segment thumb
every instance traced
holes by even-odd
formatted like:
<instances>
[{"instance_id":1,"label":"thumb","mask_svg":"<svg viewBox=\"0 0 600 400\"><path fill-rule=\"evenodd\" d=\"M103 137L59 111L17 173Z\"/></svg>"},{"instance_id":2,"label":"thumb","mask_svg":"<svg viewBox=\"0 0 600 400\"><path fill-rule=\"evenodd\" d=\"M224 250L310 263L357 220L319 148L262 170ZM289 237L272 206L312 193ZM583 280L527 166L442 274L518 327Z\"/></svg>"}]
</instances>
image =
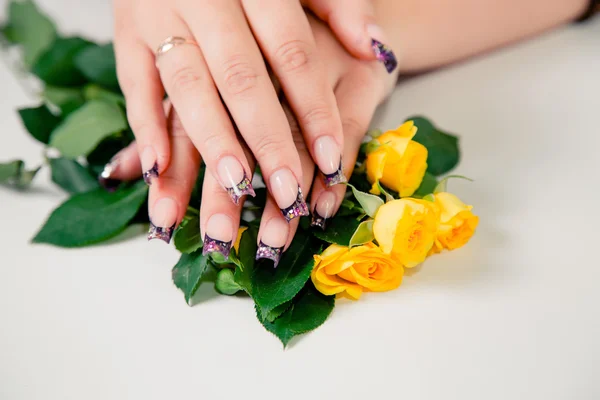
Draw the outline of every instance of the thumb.
<instances>
[{"instance_id":1,"label":"thumb","mask_svg":"<svg viewBox=\"0 0 600 400\"><path fill-rule=\"evenodd\" d=\"M383 63L390 74L397 66L397 59L392 50L385 45L387 42L384 31L375 23L374 8L369 0L346 0L342 3L335 0L301 0L302 4L313 12L318 18L327 23L338 39L351 55L366 60L378 60Z\"/></svg>"}]
</instances>

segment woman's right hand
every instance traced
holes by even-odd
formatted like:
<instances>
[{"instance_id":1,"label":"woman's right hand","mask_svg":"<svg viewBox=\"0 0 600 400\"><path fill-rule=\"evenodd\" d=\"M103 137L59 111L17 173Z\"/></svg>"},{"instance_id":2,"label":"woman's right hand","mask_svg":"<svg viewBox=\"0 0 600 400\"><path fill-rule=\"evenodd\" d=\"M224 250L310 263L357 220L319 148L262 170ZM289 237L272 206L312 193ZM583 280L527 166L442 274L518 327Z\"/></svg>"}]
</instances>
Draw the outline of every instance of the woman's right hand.
<instances>
[{"instance_id":1,"label":"woman's right hand","mask_svg":"<svg viewBox=\"0 0 600 400\"><path fill-rule=\"evenodd\" d=\"M342 126L332 87L328 84L327 73L318 51L305 13L299 0L133 0L115 0L115 46L119 79L127 101L128 119L136 137L144 178L149 184L160 179L172 163L183 162L173 158L162 109L163 86L179 115L186 134L202 156L209 173L237 204L243 195L252 194L250 162L240 141L241 137L260 166L267 187L288 222L299 215L306 215L306 205L299 183L303 180L302 167L286 118L269 77L263 54L280 82L300 127L309 152L326 184L330 185L346 180L340 168L343 145ZM307 4L336 27L345 41L368 55L368 0L349 0L344 9L334 8L335 0L305 0ZM173 202L162 204L162 209L170 215L168 226L178 224L186 210ZM361 23L361 34L350 35L339 14L347 20ZM155 186L150 188L151 196L157 195ZM360 36L363 43L353 43ZM372 49L371 59L376 60Z\"/></svg>"},{"instance_id":2,"label":"woman's right hand","mask_svg":"<svg viewBox=\"0 0 600 400\"><path fill-rule=\"evenodd\" d=\"M344 147L342 151L343 171L348 177L352 172L362 140L377 106L394 87L395 77L389 75L376 64L358 60L349 54L340 44L326 26L315 19L310 20L320 54L328 62L328 87L334 88L344 133ZM168 241L172 232L170 228L180 221L183 215L175 221L165 205L173 201L177 209L186 210L199 166L200 158L177 115L171 111L169 118L172 161L150 191L149 214L155 226L152 234ZM315 167L301 132L301 128L289 109L285 107L288 120L287 125L291 132L295 150L299 156L302 171L299 186L304 193L311 193L311 207L314 225L323 226L337 211L342 201L346 187L342 185L328 187L319 176L313 179ZM242 205L232 203L213 175L205 174L200 220L202 235L226 243L234 242L239 224ZM259 241L263 243L264 254L279 254L291 241L298 225L297 219L288 224L282 215L274 195L269 195L259 231ZM110 178L127 180L134 179L142 173L135 143L118 155L117 162L111 168ZM254 161L250 154L246 153L250 158L249 171L253 171Z\"/></svg>"}]
</instances>

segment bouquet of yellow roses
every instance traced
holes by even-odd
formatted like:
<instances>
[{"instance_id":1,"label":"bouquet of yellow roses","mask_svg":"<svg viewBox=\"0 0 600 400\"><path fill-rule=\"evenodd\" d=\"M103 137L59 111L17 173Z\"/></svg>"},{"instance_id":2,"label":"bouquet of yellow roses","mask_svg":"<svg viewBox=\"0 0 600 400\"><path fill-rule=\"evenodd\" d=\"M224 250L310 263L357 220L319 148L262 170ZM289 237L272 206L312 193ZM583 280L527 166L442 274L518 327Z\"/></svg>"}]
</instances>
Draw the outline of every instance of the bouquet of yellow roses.
<instances>
[{"instance_id":1,"label":"bouquet of yellow roses","mask_svg":"<svg viewBox=\"0 0 600 400\"><path fill-rule=\"evenodd\" d=\"M406 269L423 263L429 255L462 247L474 234L479 220L467 205L446 190L448 177L439 179L458 165L459 157L458 137L441 131L425 118L415 116L394 130L369 132L362 147L341 208L325 227L316 228L303 216L298 232L276 268L266 260L256 260L258 223L266 200L266 189L257 189L255 197L247 201L238 239L227 259L218 253L203 255L198 212L202 198L201 187L204 171L203 166L185 218L174 234L174 245L182 255L172 270L173 283L183 292L187 304L192 305L198 288L211 282L206 276L216 273L215 289L224 296L243 292L253 299L259 322L286 345L292 338L320 326L332 312L337 298L359 299L363 293L388 291L400 287ZM140 225L148 227L147 187L142 180L122 184L112 192L106 192L96 179L111 158L134 139L126 118L126 106L116 76L112 44L100 45L79 37L61 37L53 24L31 1L13 2L9 6L9 19L1 31L2 43L18 47L23 55L23 69L43 83L38 106L18 110L26 130L48 150L39 166L28 170L20 159L0 164L0 184L22 189L30 185L40 168L50 168L53 181L71 196L52 213L33 241L61 247L80 247L121 238Z\"/></svg>"}]
</instances>

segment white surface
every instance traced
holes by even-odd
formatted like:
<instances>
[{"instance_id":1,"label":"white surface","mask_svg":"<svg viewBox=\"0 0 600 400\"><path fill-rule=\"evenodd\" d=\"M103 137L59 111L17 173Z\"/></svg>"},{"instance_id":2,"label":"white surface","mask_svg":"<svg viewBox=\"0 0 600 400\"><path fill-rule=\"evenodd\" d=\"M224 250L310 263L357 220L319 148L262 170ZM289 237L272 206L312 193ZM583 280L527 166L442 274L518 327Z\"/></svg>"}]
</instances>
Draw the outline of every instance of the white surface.
<instances>
[{"instance_id":1,"label":"white surface","mask_svg":"<svg viewBox=\"0 0 600 400\"><path fill-rule=\"evenodd\" d=\"M170 271L178 256L174 249L141 238L123 244L69 251L27 244L47 215L64 198L45 175L35 183L35 194L0 190L0 400L39 399L230 399L241 398L288 399L600 399L600 358L598 228L598 151L600 144L600 19L586 26L570 27L477 60L403 83L373 125L390 128L412 113L425 114L445 129L462 134L463 161L457 172L477 179L475 183L452 182L452 189L474 206L482 221L477 235L467 247L432 259L395 292L366 295L359 303L340 302L328 323L283 351L277 339L264 331L256 320L250 299L217 296L208 285L200 291L205 301L190 309L179 291L171 284ZM40 160L41 147L25 134L13 109L31 104L4 65L0 67L0 160L19 156L34 164ZM109 2L41 0L64 29L108 40L111 30Z\"/></svg>"}]
</instances>

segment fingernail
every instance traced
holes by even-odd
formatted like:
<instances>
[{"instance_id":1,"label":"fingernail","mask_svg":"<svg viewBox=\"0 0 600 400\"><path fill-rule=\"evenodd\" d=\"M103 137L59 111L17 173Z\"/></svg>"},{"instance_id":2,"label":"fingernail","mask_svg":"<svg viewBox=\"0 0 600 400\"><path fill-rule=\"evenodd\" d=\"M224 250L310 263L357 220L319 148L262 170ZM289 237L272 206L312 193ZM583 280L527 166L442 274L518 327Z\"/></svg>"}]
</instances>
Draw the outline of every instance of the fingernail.
<instances>
[{"instance_id":1,"label":"fingernail","mask_svg":"<svg viewBox=\"0 0 600 400\"><path fill-rule=\"evenodd\" d=\"M148 145L143 151L141 155L141 162L143 174L143 179L148 185L152 184L153 179L158 178L159 174L156 154L153 148Z\"/></svg>"},{"instance_id":2,"label":"fingernail","mask_svg":"<svg viewBox=\"0 0 600 400\"><path fill-rule=\"evenodd\" d=\"M172 199L167 197L159 200L155 203L150 213L151 226L148 235L148 240L156 239L160 239L169 244L175 228L177 217L177 203Z\"/></svg>"},{"instance_id":3,"label":"fingernail","mask_svg":"<svg viewBox=\"0 0 600 400\"><path fill-rule=\"evenodd\" d=\"M230 217L224 214L214 214L209 219L206 225L206 231L204 236L203 249L203 256L214 252L220 253L227 259L229 255L232 243L233 235L233 225Z\"/></svg>"},{"instance_id":4,"label":"fingernail","mask_svg":"<svg viewBox=\"0 0 600 400\"><path fill-rule=\"evenodd\" d=\"M298 217L309 215L309 211L303 196L302 192L294 175L289 169L283 168L284 169L277 170L270 178L271 191L283 215L288 222Z\"/></svg>"},{"instance_id":5,"label":"fingernail","mask_svg":"<svg viewBox=\"0 0 600 400\"><path fill-rule=\"evenodd\" d=\"M278 218L273 218L267 222L267 223L262 234L258 247L256 255L256 260L263 259L271 259L274 263L274 267L277 267L286 242L289 230L288 224L284 221Z\"/></svg>"},{"instance_id":6,"label":"fingernail","mask_svg":"<svg viewBox=\"0 0 600 400\"><path fill-rule=\"evenodd\" d=\"M101 186L107 191L112 192L120 185L121 181L116 179L112 179L111 177L115 172L119 165L118 153L116 156L112 158L110 162L106 164L102 172L98 177L98 181Z\"/></svg>"},{"instance_id":7,"label":"fingernail","mask_svg":"<svg viewBox=\"0 0 600 400\"><path fill-rule=\"evenodd\" d=\"M368 33L371 37L371 46L378 60L383 63L386 69L389 73L393 72L396 68L398 64L396 56L390 48L383 44L380 40L385 40L385 35L382 29L377 25L373 24L369 24L366 28Z\"/></svg>"},{"instance_id":8,"label":"fingernail","mask_svg":"<svg viewBox=\"0 0 600 400\"><path fill-rule=\"evenodd\" d=\"M318 199L315 207L312 214L312 219L311 226L320 228L324 230L325 229L327 220L333 216L333 212L336 200L335 194L329 191L325 191L321 193Z\"/></svg>"},{"instance_id":9,"label":"fingernail","mask_svg":"<svg viewBox=\"0 0 600 400\"><path fill-rule=\"evenodd\" d=\"M238 205L241 197L245 195L250 195L254 197L255 193L250 180L247 176L245 171L240 162L234 156L226 156L220 160L217 167L217 171L222 184L229 194L233 202Z\"/></svg>"},{"instance_id":10,"label":"fingernail","mask_svg":"<svg viewBox=\"0 0 600 400\"><path fill-rule=\"evenodd\" d=\"M340 183L348 181L342 172L341 154L339 145L332 136L322 136L314 142L314 149L315 157L320 170L324 175L324 180L327 187Z\"/></svg>"}]
</instances>

